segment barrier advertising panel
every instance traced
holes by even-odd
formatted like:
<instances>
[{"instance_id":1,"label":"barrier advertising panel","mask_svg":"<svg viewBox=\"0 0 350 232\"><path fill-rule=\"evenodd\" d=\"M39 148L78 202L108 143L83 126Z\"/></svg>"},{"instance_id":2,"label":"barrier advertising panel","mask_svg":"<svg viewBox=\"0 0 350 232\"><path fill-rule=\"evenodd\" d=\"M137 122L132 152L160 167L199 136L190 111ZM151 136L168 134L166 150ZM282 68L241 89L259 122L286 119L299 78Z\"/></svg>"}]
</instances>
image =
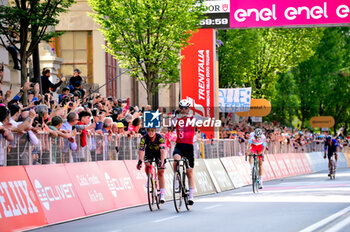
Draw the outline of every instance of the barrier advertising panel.
<instances>
[{"instance_id":1,"label":"barrier advertising panel","mask_svg":"<svg viewBox=\"0 0 350 232\"><path fill-rule=\"evenodd\" d=\"M293 176L297 175L296 169L295 171L293 167L290 158L291 160L291 155L289 154L283 154L284 156L284 161L287 168L289 172L290 177L291 176Z\"/></svg>"},{"instance_id":2,"label":"barrier advertising panel","mask_svg":"<svg viewBox=\"0 0 350 232\"><path fill-rule=\"evenodd\" d=\"M299 168L295 154L296 153L289 153L289 156L292 167L296 174L296 175L300 175L302 174L302 170Z\"/></svg>"},{"instance_id":3,"label":"barrier advertising panel","mask_svg":"<svg viewBox=\"0 0 350 232\"><path fill-rule=\"evenodd\" d=\"M248 164L248 165L250 164L246 161L245 161L243 157L235 156L233 157L232 158L233 162L236 168L237 169L243 183L245 185L251 184L250 168L249 166L247 170L245 163L244 165L244 162Z\"/></svg>"},{"instance_id":4,"label":"barrier advertising panel","mask_svg":"<svg viewBox=\"0 0 350 232\"><path fill-rule=\"evenodd\" d=\"M275 155L270 154L268 155L266 155L265 158L267 158L275 175L275 177L276 179L281 178L283 177L282 173L274 156Z\"/></svg>"},{"instance_id":5,"label":"barrier advertising panel","mask_svg":"<svg viewBox=\"0 0 350 232\"><path fill-rule=\"evenodd\" d=\"M271 166L270 163L269 163L267 158L265 156L263 164L263 170L264 176L263 174L264 180L270 180L275 179L275 175L274 174Z\"/></svg>"},{"instance_id":6,"label":"barrier advertising panel","mask_svg":"<svg viewBox=\"0 0 350 232\"><path fill-rule=\"evenodd\" d=\"M305 154L306 153L303 153L299 154L302 161L303 162L306 173L312 173L311 165L310 164Z\"/></svg>"},{"instance_id":7,"label":"barrier advertising panel","mask_svg":"<svg viewBox=\"0 0 350 232\"><path fill-rule=\"evenodd\" d=\"M223 165L235 188L241 187L244 185L238 170L234 164L233 157L225 157L220 159Z\"/></svg>"},{"instance_id":8,"label":"barrier advertising panel","mask_svg":"<svg viewBox=\"0 0 350 232\"><path fill-rule=\"evenodd\" d=\"M166 163L165 176L165 196L166 200L170 200L173 199L173 180L174 176L173 167L173 162L168 162Z\"/></svg>"},{"instance_id":9,"label":"barrier advertising panel","mask_svg":"<svg viewBox=\"0 0 350 232\"><path fill-rule=\"evenodd\" d=\"M137 161L133 160L124 160L124 162L135 186L136 188L137 193L142 204L146 204L148 202L147 197L147 191L146 187L147 183L147 177L144 168L144 164L143 167L140 171L136 169Z\"/></svg>"},{"instance_id":10,"label":"barrier advertising panel","mask_svg":"<svg viewBox=\"0 0 350 232\"><path fill-rule=\"evenodd\" d=\"M0 231L6 231L23 230L38 227L47 224L44 213L29 179L23 167L21 165L16 167L0 167Z\"/></svg>"},{"instance_id":11,"label":"barrier advertising panel","mask_svg":"<svg viewBox=\"0 0 350 232\"><path fill-rule=\"evenodd\" d=\"M47 220L49 224L86 216L78 195L68 174L63 164L56 164L54 165L29 166L25 166L26 171L33 185L36 194L39 200Z\"/></svg>"},{"instance_id":12,"label":"barrier advertising panel","mask_svg":"<svg viewBox=\"0 0 350 232\"><path fill-rule=\"evenodd\" d=\"M113 197L113 199L117 208L117 209L143 204L137 193L136 188L123 161L102 161L97 163L104 177L103 179L108 187Z\"/></svg>"},{"instance_id":13,"label":"barrier advertising panel","mask_svg":"<svg viewBox=\"0 0 350 232\"><path fill-rule=\"evenodd\" d=\"M86 162L84 163L73 163L65 164L65 167L82 204L86 214L90 215L107 211L115 209L116 205L112 199L112 195L109 189L99 168L95 162Z\"/></svg>"},{"instance_id":14,"label":"barrier advertising panel","mask_svg":"<svg viewBox=\"0 0 350 232\"><path fill-rule=\"evenodd\" d=\"M216 188L218 192L230 190L234 188L232 183L221 162L219 159L206 159L208 160L204 160L208 170L211 176Z\"/></svg>"},{"instance_id":15,"label":"barrier advertising panel","mask_svg":"<svg viewBox=\"0 0 350 232\"><path fill-rule=\"evenodd\" d=\"M196 160L195 161L194 175L195 179L195 196L209 194L217 192L215 190L215 188L213 182L211 178L204 162L204 160L200 159L198 159Z\"/></svg>"},{"instance_id":16,"label":"barrier advertising panel","mask_svg":"<svg viewBox=\"0 0 350 232\"><path fill-rule=\"evenodd\" d=\"M290 176L287 166L285 164L284 160L286 157L286 155L284 154L275 154L274 156L279 167L282 175L282 177L286 177Z\"/></svg>"},{"instance_id":17,"label":"barrier advertising panel","mask_svg":"<svg viewBox=\"0 0 350 232\"><path fill-rule=\"evenodd\" d=\"M302 172L299 174L306 174L307 172L305 166L304 168L304 164L301 158L300 153L296 153L293 155L295 155L298 167L300 168L298 169Z\"/></svg>"}]
</instances>

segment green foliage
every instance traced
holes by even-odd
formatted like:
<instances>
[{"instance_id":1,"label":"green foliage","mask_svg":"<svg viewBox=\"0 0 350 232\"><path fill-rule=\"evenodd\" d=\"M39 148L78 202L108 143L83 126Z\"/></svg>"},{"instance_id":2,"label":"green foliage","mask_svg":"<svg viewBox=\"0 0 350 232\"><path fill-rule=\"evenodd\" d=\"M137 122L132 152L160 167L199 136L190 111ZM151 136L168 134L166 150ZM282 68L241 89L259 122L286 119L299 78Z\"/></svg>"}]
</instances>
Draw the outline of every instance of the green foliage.
<instances>
[{"instance_id":1,"label":"green foliage","mask_svg":"<svg viewBox=\"0 0 350 232\"><path fill-rule=\"evenodd\" d=\"M54 31L48 31L48 28L53 27L59 23L58 18L60 14L66 12L70 6L74 3L74 0L47 0L43 1L35 0L10 0L8 5L0 5L0 33L6 37L1 39L1 42L4 47L11 45L15 46L16 50L19 52L22 71L21 72L21 82L22 86L26 82L27 74L27 70L26 66L28 59L32 54L34 50L42 40L47 41L61 34Z\"/></svg>"},{"instance_id":2,"label":"green foliage","mask_svg":"<svg viewBox=\"0 0 350 232\"><path fill-rule=\"evenodd\" d=\"M306 60L314 54L314 50L322 37L322 29L314 28L299 28L291 29L272 28L268 29L253 29L220 31L219 38L225 45L219 48L220 80L220 87L252 87L253 98L270 98L274 96L275 92L275 86L279 73L283 73L302 62Z\"/></svg>"},{"instance_id":3,"label":"green foliage","mask_svg":"<svg viewBox=\"0 0 350 232\"><path fill-rule=\"evenodd\" d=\"M152 92L156 91L159 84L173 83L179 80L179 65L181 60L180 49L188 44L188 40L191 36L193 31L195 31L205 9L201 0L199 5L197 0L183 0L179 1L167 0L88 0L95 14L92 15L101 28L103 34L108 42L105 50L117 58L125 68L129 68L134 67L133 74L137 77L139 73L143 74L137 79L145 82L145 87L148 93L148 100L150 104ZM143 60L142 64L138 63Z\"/></svg>"},{"instance_id":4,"label":"green foliage","mask_svg":"<svg viewBox=\"0 0 350 232\"><path fill-rule=\"evenodd\" d=\"M298 117L304 123L313 116L334 116L336 124L335 128L341 125L345 125L349 122L350 108L350 101L349 94L350 85L349 68L350 64L349 60L350 54L350 32L349 28L344 28L338 27L336 28L329 28L325 29L323 37L314 55L309 60L302 63L293 70L294 77L297 84L296 92L300 100L300 106Z\"/></svg>"}]
</instances>

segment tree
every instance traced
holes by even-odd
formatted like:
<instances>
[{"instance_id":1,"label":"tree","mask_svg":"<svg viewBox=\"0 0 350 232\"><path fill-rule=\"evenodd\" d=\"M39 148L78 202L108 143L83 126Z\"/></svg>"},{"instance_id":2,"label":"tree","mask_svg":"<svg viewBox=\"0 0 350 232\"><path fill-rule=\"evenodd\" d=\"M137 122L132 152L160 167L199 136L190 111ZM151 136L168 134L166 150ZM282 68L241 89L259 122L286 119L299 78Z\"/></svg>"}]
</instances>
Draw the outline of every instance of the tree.
<instances>
[{"instance_id":1,"label":"tree","mask_svg":"<svg viewBox=\"0 0 350 232\"><path fill-rule=\"evenodd\" d=\"M271 98L274 94L276 81L279 73L283 73L302 62L306 60L314 54L314 51L322 37L322 29L314 28L297 28L291 29L273 28L261 29L237 30L220 31L219 38L225 44L219 49L220 81L220 86L225 87L238 86L236 87L247 86L252 86L253 97L264 98Z\"/></svg>"},{"instance_id":2,"label":"tree","mask_svg":"<svg viewBox=\"0 0 350 232\"><path fill-rule=\"evenodd\" d=\"M139 81L143 81L147 94L148 103L154 106L152 100L152 96L158 88L159 84L164 84L173 83L179 80L179 71L178 67L181 60L179 53L181 48L188 45L188 41L194 31L198 26L200 20L205 9L201 1L193 0L183 0L179 1L167 0L89 0L91 6L95 14L92 15L97 23L99 24L107 42L106 50L120 61L124 67L129 69L133 67L133 74L137 76ZM138 76L139 72L143 75Z\"/></svg>"},{"instance_id":3,"label":"tree","mask_svg":"<svg viewBox=\"0 0 350 232\"><path fill-rule=\"evenodd\" d=\"M298 117L302 121L302 125L313 116L333 116L335 120L334 132L340 125L345 125L349 122L350 108L350 101L349 97L350 91L350 87L349 68L350 64L349 60L350 54L350 32L349 28L335 27L337 28L329 28L325 29L323 38L320 42L315 54L308 60L302 63L297 67L293 69L293 72L297 87L296 92L300 101L301 106Z\"/></svg>"},{"instance_id":4,"label":"tree","mask_svg":"<svg viewBox=\"0 0 350 232\"><path fill-rule=\"evenodd\" d=\"M59 23L57 18L61 13L66 12L69 7L74 3L74 0L47 0L43 1L35 0L10 0L8 6L0 5L0 33L5 36L5 39L1 38L2 45L7 48L10 46L16 50L19 54L19 59L21 66L21 85L23 86L27 79L27 66L28 58L32 55L34 50L42 40L47 41L62 34L62 33L51 31L47 31L48 27L53 27Z\"/></svg>"}]
</instances>

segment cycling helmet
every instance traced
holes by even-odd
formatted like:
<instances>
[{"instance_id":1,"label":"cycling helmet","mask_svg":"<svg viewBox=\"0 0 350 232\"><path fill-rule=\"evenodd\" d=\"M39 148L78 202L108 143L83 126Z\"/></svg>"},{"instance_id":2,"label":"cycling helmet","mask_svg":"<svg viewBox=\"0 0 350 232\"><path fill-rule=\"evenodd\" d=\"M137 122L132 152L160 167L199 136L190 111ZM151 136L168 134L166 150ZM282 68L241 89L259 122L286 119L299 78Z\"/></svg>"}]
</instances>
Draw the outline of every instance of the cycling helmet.
<instances>
[{"instance_id":1,"label":"cycling helmet","mask_svg":"<svg viewBox=\"0 0 350 232\"><path fill-rule=\"evenodd\" d=\"M326 141L328 141L332 139L330 135L326 136Z\"/></svg>"},{"instance_id":2,"label":"cycling helmet","mask_svg":"<svg viewBox=\"0 0 350 232\"><path fill-rule=\"evenodd\" d=\"M191 106L190 102L186 99L182 99L179 103L179 107L190 107Z\"/></svg>"},{"instance_id":3,"label":"cycling helmet","mask_svg":"<svg viewBox=\"0 0 350 232\"><path fill-rule=\"evenodd\" d=\"M262 136L263 132L261 128L256 128L254 132L255 136L255 137L260 138Z\"/></svg>"}]
</instances>

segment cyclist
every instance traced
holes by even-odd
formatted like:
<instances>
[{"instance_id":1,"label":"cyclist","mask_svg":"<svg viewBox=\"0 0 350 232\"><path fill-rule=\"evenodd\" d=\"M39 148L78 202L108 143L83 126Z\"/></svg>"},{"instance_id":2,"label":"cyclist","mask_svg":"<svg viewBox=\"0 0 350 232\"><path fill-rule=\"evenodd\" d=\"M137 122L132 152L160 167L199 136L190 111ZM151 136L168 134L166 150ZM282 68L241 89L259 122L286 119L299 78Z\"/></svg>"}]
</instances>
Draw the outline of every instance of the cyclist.
<instances>
[{"instance_id":1,"label":"cyclist","mask_svg":"<svg viewBox=\"0 0 350 232\"><path fill-rule=\"evenodd\" d=\"M160 190L160 202L161 204L165 203L165 185L164 172L166 160L164 159L166 158L165 141L162 135L156 132L156 128L147 128L147 134L141 138L139 149L139 160L137 165L137 169L140 170L142 166L143 159L145 163L145 171L147 175L152 171L151 167L152 161L154 158L157 165Z\"/></svg>"},{"instance_id":2,"label":"cyclist","mask_svg":"<svg viewBox=\"0 0 350 232\"><path fill-rule=\"evenodd\" d=\"M180 117L174 118L173 121L173 125L176 125L176 132L177 136L176 143L173 154L174 160L177 161L181 159L181 155L187 158L189 163L189 168L186 169L186 174L188 178L189 188L189 195L188 200L189 206L194 204L193 194L194 196L194 180L193 176L194 160L194 152L193 141L195 134L195 126L188 121L199 120L197 119L203 120L202 118L197 116L189 115L189 112L191 104L187 99L184 99L179 102L180 112ZM174 161L173 167L175 173L178 164Z\"/></svg>"},{"instance_id":3,"label":"cyclist","mask_svg":"<svg viewBox=\"0 0 350 232\"><path fill-rule=\"evenodd\" d=\"M265 153L266 145L266 138L261 128L256 128L250 135L248 142L248 146L247 150L254 154L259 154L263 155L264 151ZM258 155L259 175L259 189L262 189L263 187L263 157L259 156ZM250 160L251 167L252 169L253 164L252 160ZM248 153L248 152L246 154L247 157Z\"/></svg>"},{"instance_id":4,"label":"cyclist","mask_svg":"<svg viewBox=\"0 0 350 232\"><path fill-rule=\"evenodd\" d=\"M339 147L337 142L336 139L332 139L331 136L327 135L326 138L324 146L324 159L326 159L327 149L328 151L328 167L330 171L331 165L331 161L330 161L332 156L335 155L335 159L337 164L338 156L338 151ZM329 172L328 176L332 175Z\"/></svg>"}]
</instances>

